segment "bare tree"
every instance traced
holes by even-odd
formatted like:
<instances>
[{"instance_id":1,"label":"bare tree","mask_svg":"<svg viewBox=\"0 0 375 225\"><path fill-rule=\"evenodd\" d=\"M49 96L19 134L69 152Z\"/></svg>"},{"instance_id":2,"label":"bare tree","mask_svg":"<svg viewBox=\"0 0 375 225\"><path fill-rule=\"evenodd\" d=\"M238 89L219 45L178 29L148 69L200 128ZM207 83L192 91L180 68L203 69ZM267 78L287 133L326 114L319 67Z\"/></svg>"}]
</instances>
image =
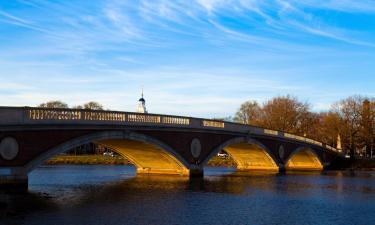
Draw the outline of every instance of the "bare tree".
<instances>
[{"instance_id":1,"label":"bare tree","mask_svg":"<svg viewBox=\"0 0 375 225\"><path fill-rule=\"evenodd\" d=\"M261 109L257 102L255 101L245 101L240 107L240 108L235 115L234 120L234 121L245 124L254 125L258 125L260 116L261 116Z\"/></svg>"},{"instance_id":2,"label":"bare tree","mask_svg":"<svg viewBox=\"0 0 375 225\"><path fill-rule=\"evenodd\" d=\"M331 111L329 112L324 112L319 114L319 124L317 124L318 128L315 136L314 136L316 139L328 144L332 146L337 146L337 139L340 134L342 136L343 123L338 113Z\"/></svg>"},{"instance_id":3,"label":"bare tree","mask_svg":"<svg viewBox=\"0 0 375 225\"><path fill-rule=\"evenodd\" d=\"M319 131L319 126L321 122L321 115L317 113L311 112L306 112L301 115L299 119L298 125L296 129L298 134L303 134L303 135L308 137L318 139L319 141L319 135L318 137Z\"/></svg>"},{"instance_id":4,"label":"bare tree","mask_svg":"<svg viewBox=\"0 0 375 225\"><path fill-rule=\"evenodd\" d=\"M38 107L49 108L68 108L68 104L65 103L59 100L54 100L56 101L49 101L45 103L40 104Z\"/></svg>"},{"instance_id":5,"label":"bare tree","mask_svg":"<svg viewBox=\"0 0 375 225\"><path fill-rule=\"evenodd\" d=\"M332 105L332 109L328 112L317 113L311 112L309 104L300 102L296 97L286 96L277 97L265 102L261 108L256 101L249 101L242 104L235 116L234 121L246 124L257 125L271 129L279 130L313 138L319 140L332 146L336 146L339 135L341 138L341 146L353 156L357 154L364 156L372 155L375 148L375 100L362 97L363 96L351 96Z\"/></svg>"},{"instance_id":6,"label":"bare tree","mask_svg":"<svg viewBox=\"0 0 375 225\"><path fill-rule=\"evenodd\" d=\"M78 109L82 109L97 110L103 110L103 106L99 103L94 101L89 101L91 102L88 102L82 105L77 105L71 108Z\"/></svg>"},{"instance_id":7,"label":"bare tree","mask_svg":"<svg viewBox=\"0 0 375 225\"><path fill-rule=\"evenodd\" d=\"M263 105L262 112L262 126L272 129L295 133L302 135L305 135L307 131L305 129L308 127L307 124L309 121L308 117L312 115L309 114L309 104L300 102L295 97L287 96L276 97L268 101Z\"/></svg>"},{"instance_id":8,"label":"bare tree","mask_svg":"<svg viewBox=\"0 0 375 225\"><path fill-rule=\"evenodd\" d=\"M90 101L90 102L84 104L83 107L84 109L97 110L103 110L103 106L99 103L94 101Z\"/></svg>"},{"instance_id":9,"label":"bare tree","mask_svg":"<svg viewBox=\"0 0 375 225\"><path fill-rule=\"evenodd\" d=\"M365 147L363 140L364 139L363 135L369 135L363 133L364 129L364 124L371 123L369 120L369 116L364 115L365 110L364 109L364 103L365 99L361 96L351 96L333 105L333 111L339 115L342 122L341 127L342 139L344 147L349 150L352 158L357 154L364 154L360 151Z\"/></svg>"}]
</instances>

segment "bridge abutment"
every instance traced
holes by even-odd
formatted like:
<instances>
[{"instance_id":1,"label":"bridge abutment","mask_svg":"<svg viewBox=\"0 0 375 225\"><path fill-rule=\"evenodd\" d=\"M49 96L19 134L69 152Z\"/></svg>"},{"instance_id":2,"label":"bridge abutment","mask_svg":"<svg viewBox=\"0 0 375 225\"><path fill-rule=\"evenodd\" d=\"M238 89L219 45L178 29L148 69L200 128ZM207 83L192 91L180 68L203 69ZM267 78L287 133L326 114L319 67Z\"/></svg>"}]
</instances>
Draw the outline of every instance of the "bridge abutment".
<instances>
[{"instance_id":1,"label":"bridge abutment","mask_svg":"<svg viewBox=\"0 0 375 225\"><path fill-rule=\"evenodd\" d=\"M19 189L26 190L28 187L28 176L26 173L20 172L23 169L15 168L1 168L0 171L0 189L2 189L21 190Z\"/></svg>"}]
</instances>

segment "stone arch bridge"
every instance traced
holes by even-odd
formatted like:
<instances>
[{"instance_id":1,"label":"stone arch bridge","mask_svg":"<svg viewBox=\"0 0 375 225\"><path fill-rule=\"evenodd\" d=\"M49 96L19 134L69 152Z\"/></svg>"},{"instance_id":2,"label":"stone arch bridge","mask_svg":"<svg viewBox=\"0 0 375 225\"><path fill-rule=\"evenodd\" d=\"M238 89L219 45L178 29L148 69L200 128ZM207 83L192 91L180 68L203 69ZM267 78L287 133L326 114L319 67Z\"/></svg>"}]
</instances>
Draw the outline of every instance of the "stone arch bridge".
<instances>
[{"instance_id":1,"label":"stone arch bridge","mask_svg":"<svg viewBox=\"0 0 375 225\"><path fill-rule=\"evenodd\" d=\"M325 144L311 139L283 132L234 123L197 118L151 114L142 114L126 112L65 109L56 109L21 107L0 107L0 184L4 185L13 184L27 184L27 174L49 158L83 144L94 142L105 146L120 154L130 160L137 167L137 173L156 174L174 174L196 176L203 175L203 168L206 163L221 150L225 150L236 162L238 170L319 170L333 166L335 162L345 157L341 151Z\"/></svg>"}]
</instances>

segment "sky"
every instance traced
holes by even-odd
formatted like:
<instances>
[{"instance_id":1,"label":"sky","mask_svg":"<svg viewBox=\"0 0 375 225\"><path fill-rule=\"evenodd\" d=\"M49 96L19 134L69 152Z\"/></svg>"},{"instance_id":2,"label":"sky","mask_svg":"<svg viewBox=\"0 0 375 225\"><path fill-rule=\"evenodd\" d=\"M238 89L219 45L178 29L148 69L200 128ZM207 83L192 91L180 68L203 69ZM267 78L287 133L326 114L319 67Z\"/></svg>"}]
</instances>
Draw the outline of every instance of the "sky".
<instances>
[{"instance_id":1,"label":"sky","mask_svg":"<svg viewBox=\"0 0 375 225\"><path fill-rule=\"evenodd\" d=\"M143 86L148 112L210 118L233 116L243 101L255 100L261 103L276 96L293 95L301 101L310 103L313 111L329 110L331 104L349 96L358 94L371 97L375 97L375 0L127 0L0 0L0 106L34 106L49 100L61 100L72 106L91 101L98 101L108 109L134 112Z\"/></svg>"}]
</instances>

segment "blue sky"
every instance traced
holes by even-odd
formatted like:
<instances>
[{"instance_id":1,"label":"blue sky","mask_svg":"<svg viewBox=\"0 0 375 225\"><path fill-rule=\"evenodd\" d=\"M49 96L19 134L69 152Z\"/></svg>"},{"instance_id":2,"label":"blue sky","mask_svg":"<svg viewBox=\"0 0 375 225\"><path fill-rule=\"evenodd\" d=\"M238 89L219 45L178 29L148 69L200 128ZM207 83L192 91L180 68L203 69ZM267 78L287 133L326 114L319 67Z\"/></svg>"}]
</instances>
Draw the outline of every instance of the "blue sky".
<instances>
[{"instance_id":1,"label":"blue sky","mask_svg":"<svg viewBox=\"0 0 375 225\"><path fill-rule=\"evenodd\" d=\"M310 103L314 111L328 110L331 103L351 95L358 94L375 97L375 1L369 0L212 0L138 0L102 0L98 1L66 0L0 0L0 105L33 106L48 100L60 99L73 106L92 100L100 102L108 109L134 111L143 84L149 112L206 117L232 116L241 103L247 100L264 101L275 96L290 94Z\"/></svg>"}]
</instances>

